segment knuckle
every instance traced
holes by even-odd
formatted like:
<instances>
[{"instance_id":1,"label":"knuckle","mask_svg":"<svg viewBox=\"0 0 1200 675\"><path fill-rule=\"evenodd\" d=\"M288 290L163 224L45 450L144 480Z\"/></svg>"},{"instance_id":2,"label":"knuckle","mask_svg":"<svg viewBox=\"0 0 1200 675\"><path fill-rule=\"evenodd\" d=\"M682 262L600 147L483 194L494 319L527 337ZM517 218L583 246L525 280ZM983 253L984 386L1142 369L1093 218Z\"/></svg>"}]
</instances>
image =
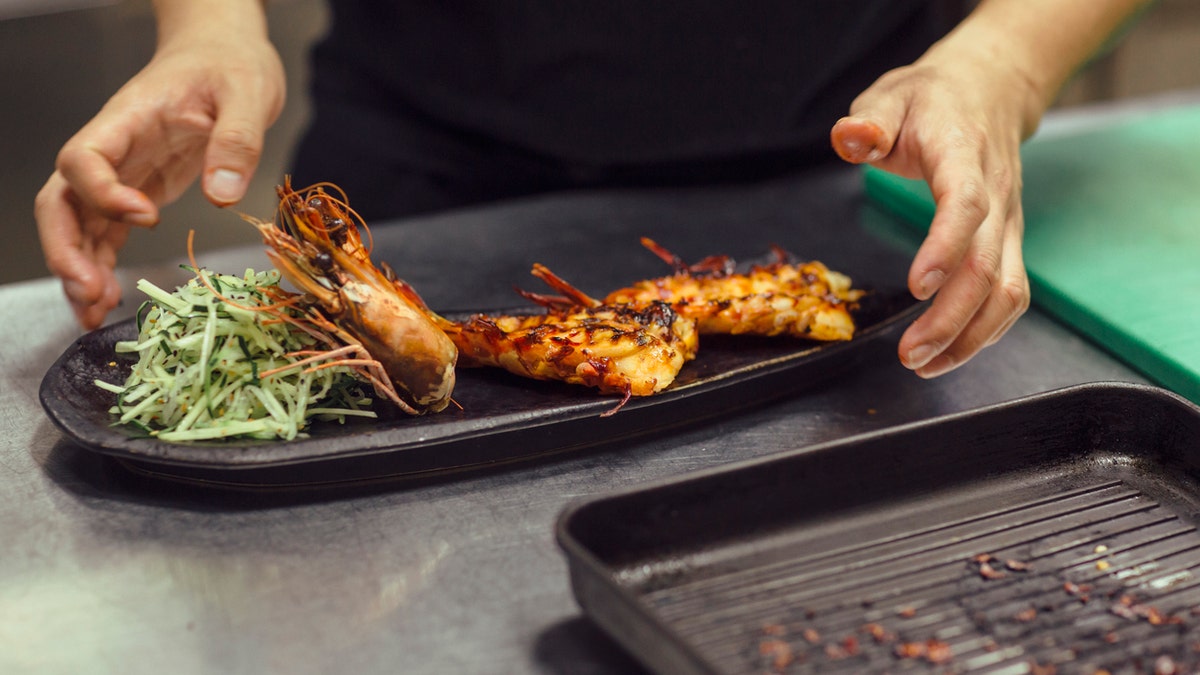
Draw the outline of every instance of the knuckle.
<instances>
[{"instance_id":1,"label":"knuckle","mask_svg":"<svg viewBox=\"0 0 1200 675\"><path fill-rule=\"evenodd\" d=\"M956 147L963 149L972 150L982 148L987 144L988 132L982 123L961 123L949 136L949 142Z\"/></svg>"},{"instance_id":2,"label":"knuckle","mask_svg":"<svg viewBox=\"0 0 1200 675\"><path fill-rule=\"evenodd\" d=\"M263 142L261 136L247 127L232 127L219 130L214 134L214 141L222 152L240 158L255 158L260 154Z\"/></svg>"},{"instance_id":3,"label":"knuckle","mask_svg":"<svg viewBox=\"0 0 1200 675\"><path fill-rule=\"evenodd\" d=\"M990 203L987 192L983 185L976 181L972 180L962 184L955 198L955 206L964 218L975 224L982 223L990 213Z\"/></svg>"},{"instance_id":4,"label":"knuckle","mask_svg":"<svg viewBox=\"0 0 1200 675\"><path fill-rule=\"evenodd\" d=\"M81 148L72 142L69 142L61 148L57 154L55 160L55 169L61 173L78 163L82 150Z\"/></svg>"},{"instance_id":5,"label":"knuckle","mask_svg":"<svg viewBox=\"0 0 1200 675\"><path fill-rule=\"evenodd\" d=\"M995 169L992 173L992 181L998 194L1008 195L1020 190L1020 182L1017 174L1008 164Z\"/></svg>"},{"instance_id":6,"label":"knuckle","mask_svg":"<svg viewBox=\"0 0 1200 675\"><path fill-rule=\"evenodd\" d=\"M997 290L996 297L1006 316L1021 316L1030 308L1031 296L1028 284L1023 278L1019 280L1010 280L1002 284Z\"/></svg>"},{"instance_id":7,"label":"knuckle","mask_svg":"<svg viewBox=\"0 0 1200 675\"><path fill-rule=\"evenodd\" d=\"M886 72L878 78L870 88L859 94L853 103L858 103L867 97L874 93L880 93L889 90L903 82L905 78L910 77L919 72L914 66L909 65L895 68Z\"/></svg>"},{"instance_id":8,"label":"knuckle","mask_svg":"<svg viewBox=\"0 0 1200 675\"><path fill-rule=\"evenodd\" d=\"M977 251L967 259L965 269L975 286L986 294L991 292L1000 283L1001 263L998 252L988 249Z\"/></svg>"}]
</instances>

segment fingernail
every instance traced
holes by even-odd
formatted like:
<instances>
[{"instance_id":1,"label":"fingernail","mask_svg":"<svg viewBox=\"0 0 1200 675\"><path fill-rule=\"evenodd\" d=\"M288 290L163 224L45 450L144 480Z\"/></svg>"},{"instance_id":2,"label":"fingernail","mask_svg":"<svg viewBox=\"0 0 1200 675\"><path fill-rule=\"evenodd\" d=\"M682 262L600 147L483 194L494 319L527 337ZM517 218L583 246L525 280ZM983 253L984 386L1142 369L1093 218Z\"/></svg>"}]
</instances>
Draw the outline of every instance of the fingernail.
<instances>
[{"instance_id":1,"label":"fingernail","mask_svg":"<svg viewBox=\"0 0 1200 675\"><path fill-rule=\"evenodd\" d=\"M154 214L145 212L129 212L124 215L121 220L126 224L139 227L152 227L158 223L158 219Z\"/></svg>"},{"instance_id":2,"label":"fingernail","mask_svg":"<svg viewBox=\"0 0 1200 675\"><path fill-rule=\"evenodd\" d=\"M931 270L924 275L919 284L919 294L918 299L923 300L927 299L939 290L946 278L945 274L939 270Z\"/></svg>"},{"instance_id":3,"label":"fingernail","mask_svg":"<svg viewBox=\"0 0 1200 675\"><path fill-rule=\"evenodd\" d=\"M843 149L848 155L855 156L860 155L864 147L862 143L853 139L843 139L841 142Z\"/></svg>"},{"instance_id":4,"label":"fingernail","mask_svg":"<svg viewBox=\"0 0 1200 675\"><path fill-rule=\"evenodd\" d=\"M911 370L919 370L938 354L932 345L923 344L913 348L908 352L905 365Z\"/></svg>"},{"instance_id":5,"label":"fingernail","mask_svg":"<svg viewBox=\"0 0 1200 675\"><path fill-rule=\"evenodd\" d=\"M916 370L916 374L923 379L931 379L947 373L957 368L960 364L955 362L953 358L948 355L943 354L929 363L926 367L920 368Z\"/></svg>"},{"instance_id":6,"label":"fingernail","mask_svg":"<svg viewBox=\"0 0 1200 675\"><path fill-rule=\"evenodd\" d=\"M210 174L207 185L207 191L210 197L216 201L226 203L234 203L241 198L243 191L243 178L240 173L227 169L217 169Z\"/></svg>"}]
</instances>

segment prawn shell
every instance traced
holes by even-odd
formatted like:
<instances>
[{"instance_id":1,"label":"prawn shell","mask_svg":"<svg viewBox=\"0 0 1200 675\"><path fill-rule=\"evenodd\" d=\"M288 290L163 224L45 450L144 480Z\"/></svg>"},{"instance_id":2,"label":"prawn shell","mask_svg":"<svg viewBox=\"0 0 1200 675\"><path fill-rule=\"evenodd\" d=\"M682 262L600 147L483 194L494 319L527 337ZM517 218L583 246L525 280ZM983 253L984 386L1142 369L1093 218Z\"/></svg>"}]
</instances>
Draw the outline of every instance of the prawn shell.
<instances>
[{"instance_id":1,"label":"prawn shell","mask_svg":"<svg viewBox=\"0 0 1200 675\"><path fill-rule=\"evenodd\" d=\"M454 386L458 349L438 324L439 317L430 311L413 289L375 266L359 232L359 227L369 234L365 224L347 205L344 197L325 192L322 184L301 190L292 189L289 178L278 190L280 224L247 218L259 230L268 247L267 254L285 276L312 299L345 342L360 345L389 378L397 396L392 399L410 413L436 412L447 408Z\"/></svg>"},{"instance_id":2,"label":"prawn shell","mask_svg":"<svg viewBox=\"0 0 1200 675\"><path fill-rule=\"evenodd\" d=\"M448 405L456 381L455 366L458 352L456 346L427 314L395 294L364 283L348 282L339 290L345 312L338 322L359 339L370 354L382 364L389 377L407 391L415 404L436 413Z\"/></svg>"}]
</instances>

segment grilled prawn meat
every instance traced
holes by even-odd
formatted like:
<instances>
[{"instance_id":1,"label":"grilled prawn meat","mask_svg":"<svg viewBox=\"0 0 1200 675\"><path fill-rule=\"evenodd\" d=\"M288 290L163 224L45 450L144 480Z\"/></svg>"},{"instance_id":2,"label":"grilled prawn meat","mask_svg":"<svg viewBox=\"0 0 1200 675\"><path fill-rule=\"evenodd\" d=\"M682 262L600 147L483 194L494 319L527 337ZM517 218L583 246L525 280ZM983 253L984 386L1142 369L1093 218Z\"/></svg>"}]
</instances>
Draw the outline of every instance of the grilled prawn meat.
<instances>
[{"instance_id":1,"label":"grilled prawn meat","mask_svg":"<svg viewBox=\"0 0 1200 675\"><path fill-rule=\"evenodd\" d=\"M533 379L556 380L598 388L601 393L624 395L621 403L604 415L610 415L620 409L632 396L647 396L658 392L672 383L685 362L694 358L699 344L694 322L677 314L668 303L659 301L606 306L576 290L538 264L534 275L557 282L556 288L571 298L522 293L547 308L545 312L522 315L474 315L461 322L449 322L443 327L458 348L462 365L493 366Z\"/></svg>"},{"instance_id":2,"label":"grilled prawn meat","mask_svg":"<svg viewBox=\"0 0 1200 675\"><path fill-rule=\"evenodd\" d=\"M277 190L280 200L277 223L246 217L259 231L268 247L267 255L286 278L306 294L306 301L314 305L328 322L326 326L358 354L358 360L379 365L391 382L376 384L377 392L382 384L389 399L411 414L440 411L448 405L455 382L456 348L415 290L397 278L385 262L381 268L373 264L359 229L370 234L363 220L350 208L344 193L332 184L320 184L294 191L288 178Z\"/></svg>"},{"instance_id":3,"label":"grilled prawn meat","mask_svg":"<svg viewBox=\"0 0 1200 675\"><path fill-rule=\"evenodd\" d=\"M629 287L612 292L603 299L604 304L643 303L654 300L668 302L679 315L696 320L700 334L754 334L767 336L788 335L822 341L843 341L853 338L855 326L851 313L865 292L852 288L849 277L829 269L820 262L789 263L787 253L778 247L773 248L775 262L755 266L745 273L735 273L733 261L726 256L710 256L691 266L649 238L642 238L642 244L673 267L676 271L672 275L638 282Z\"/></svg>"}]
</instances>

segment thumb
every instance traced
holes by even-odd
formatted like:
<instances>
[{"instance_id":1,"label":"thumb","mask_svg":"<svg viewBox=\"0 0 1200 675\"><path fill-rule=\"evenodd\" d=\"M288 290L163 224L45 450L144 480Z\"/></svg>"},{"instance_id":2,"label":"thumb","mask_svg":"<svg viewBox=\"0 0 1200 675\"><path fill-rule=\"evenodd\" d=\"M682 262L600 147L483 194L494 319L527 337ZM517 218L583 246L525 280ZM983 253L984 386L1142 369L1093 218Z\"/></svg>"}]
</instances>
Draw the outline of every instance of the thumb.
<instances>
[{"instance_id":1,"label":"thumb","mask_svg":"<svg viewBox=\"0 0 1200 675\"><path fill-rule=\"evenodd\" d=\"M210 138L205 157L205 167L202 178L202 191L209 200L219 206L228 206L241 200L244 196L251 178L261 157L265 127L262 117L247 110L225 110L219 117Z\"/></svg>"},{"instance_id":2,"label":"thumb","mask_svg":"<svg viewBox=\"0 0 1200 675\"><path fill-rule=\"evenodd\" d=\"M839 119L831 129L831 141L834 149L843 160L853 163L871 163L883 160L890 154L898 136L905 113L904 101L891 89L881 89L877 83L858 97L851 105L850 115Z\"/></svg>"}]
</instances>

